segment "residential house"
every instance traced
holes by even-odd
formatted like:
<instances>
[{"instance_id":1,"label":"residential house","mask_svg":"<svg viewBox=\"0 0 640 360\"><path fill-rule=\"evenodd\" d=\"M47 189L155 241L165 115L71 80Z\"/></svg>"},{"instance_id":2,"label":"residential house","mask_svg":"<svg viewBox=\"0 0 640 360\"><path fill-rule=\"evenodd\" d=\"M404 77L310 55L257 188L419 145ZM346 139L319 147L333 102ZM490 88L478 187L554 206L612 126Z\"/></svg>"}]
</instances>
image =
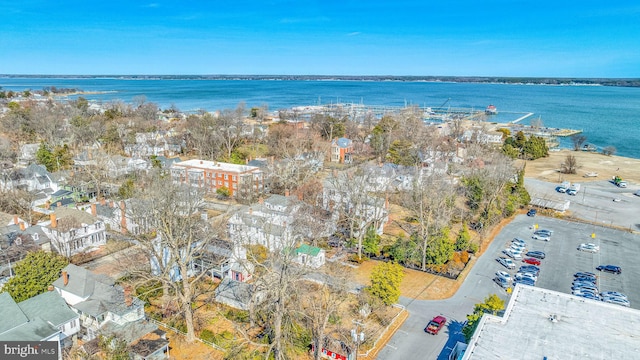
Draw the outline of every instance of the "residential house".
<instances>
[{"instance_id":1,"label":"residential house","mask_svg":"<svg viewBox=\"0 0 640 360\"><path fill-rule=\"evenodd\" d=\"M44 342L40 345L46 348L54 349L55 353L59 354L58 358L62 359L62 348L71 346L74 335L79 332L79 316L71 310L62 298L56 292L47 292L21 302L17 304L7 292L0 293L0 332L0 341L33 341Z\"/></svg>"},{"instance_id":2,"label":"residential house","mask_svg":"<svg viewBox=\"0 0 640 360\"><path fill-rule=\"evenodd\" d=\"M266 295L263 291L258 290L255 285L226 278L217 287L214 292L214 299L218 302L239 310L249 310L251 303L258 304L262 303L265 299Z\"/></svg>"},{"instance_id":3,"label":"residential house","mask_svg":"<svg viewBox=\"0 0 640 360\"><path fill-rule=\"evenodd\" d=\"M201 252L196 255L192 265L195 272L208 271L211 277L215 277L220 279L229 278L242 282L249 280L252 276L254 268L252 263L247 261L246 256L246 250L241 246L230 241L219 239L214 239L205 245Z\"/></svg>"},{"instance_id":4,"label":"residential house","mask_svg":"<svg viewBox=\"0 0 640 360\"><path fill-rule=\"evenodd\" d=\"M24 258L29 252L37 250L41 248L39 239L47 239L47 237L36 231L30 227L27 231L27 224L14 215L12 222L8 225L0 225L0 284L13 276L13 268L15 264ZM4 216L9 214L0 214L0 217L6 217ZM3 220L2 224L7 223Z\"/></svg>"},{"instance_id":5,"label":"residential house","mask_svg":"<svg viewBox=\"0 0 640 360\"><path fill-rule=\"evenodd\" d=\"M90 341L96 339L99 334L113 335L120 339L125 340L129 346L134 346L152 333L157 331L157 326L145 321L144 302L133 295L131 288L123 288L115 283L112 279L104 275L95 274L81 267L69 263L62 271L61 276L53 284L54 288L79 316L81 327L81 336L84 341ZM144 342L148 345L154 345L154 348L140 349L146 356L142 354L137 355L139 359L165 358L168 351L168 342L162 334L159 341ZM150 353L157 355L153 357L148 357Z\"/></svg>"},{"instance_id":6,"label":"residential house","mask_svg":"<svg viewBox=\"0 0 640 360\"><path fill-rule=\"evenodd\" d=\"M58 187L56 183L52 181L51 175L43 165L32 164L24 168L15 168L11 171L7 172L4 177L0 177L0 187L5 190L19 189L31 192L36 192L43 191L47 189L57 190Z\"/></svg>"},{"instance_id":7,"label":"residential house","mask_svg":"<svg viewBox=\"0 0 640 360\"><path fill-rule=\"evenodd\" d=\"M347 164L352 162L352 157L354 152L353 141L347 138L342 137L333 140L331 144L330 153L331 154L330 159L331 162L341 163L345 163Z\"/></svg>"},{"instance_id":8,"label":"residential house","mask_svg":"<svg viewBox=\"0 0 640 360\"><path fill-rule=\"evenodd\" d=\"M106 235L104 222L93 216L85 212L80 210L62 207L58 207L50 215L50 221L43 224L43 229L45 233L49 238L53 249L65 256L69 256L87 251L106 244Z\"/></svg>"},{"instance_id":9,"label":"residential house","mask_svg":"<svg viewBox=\"0 0 640 360\"><path fill-rule=\"evenodd\" d=\"M307 266L314 268L319 268L325 264L325 250L317 247L308 245L306 244L302 244L294 250L296 257L294 261L302 265Z\"/></svg>"},{"instance_id":10,"label":"residential house","mask_svg":"<svg viewBox=\"0 0 640 360\"><path fill-rule=\"evenodd\" d=\"M321 356L326 359L349 360L353 360L355 354L347 344L342 341L329 337L325 337L324 343L321 350ZM313 351L313 344L312 349Z\"/></svg>"},{"instance_id":11,"label":"residential house","mask_svg":"<svg viewBox=\"0 0 640 360\"><path fill-rule=\"evenodd\" d=\"M135 138L135 143L125 145L124 151L128 156L142 158L147 158L151 156L174 156L178 154L182 151L182 140L177 138L175 133L172 131L154 131L156 132L136 133Z\"/></svg>"},{"instance_id":12,"label":"residential house","mask_svg":"<svg viewBox=\"0 0 640 360\"><path fill-rule=\"evenodd\" d=\"M296 242L299 235L295 233L293 228L294 214L298 206L295 200L291 197L278 195L273 195L265 200L261 200L257 203L243 207L228 220L228 233L231 240L238 244L242 245L255 244L264 246L270 251L280 250L292 246Z\"/></svg>"},{"instance_id":13,"label":"residential house","mask_svg":"<svg viewBox=\"0 0 640 360\"><path fill-rule=\"evenodd\" d=\"M185 183L191 186L203 189L211 193L222 187L226 188L231 196L243 196L262 193L264 186L264 173L257 167L212 161L194 159L175 163L171 167L171 174L175 182Z\"/></svg>"}]
</instances>

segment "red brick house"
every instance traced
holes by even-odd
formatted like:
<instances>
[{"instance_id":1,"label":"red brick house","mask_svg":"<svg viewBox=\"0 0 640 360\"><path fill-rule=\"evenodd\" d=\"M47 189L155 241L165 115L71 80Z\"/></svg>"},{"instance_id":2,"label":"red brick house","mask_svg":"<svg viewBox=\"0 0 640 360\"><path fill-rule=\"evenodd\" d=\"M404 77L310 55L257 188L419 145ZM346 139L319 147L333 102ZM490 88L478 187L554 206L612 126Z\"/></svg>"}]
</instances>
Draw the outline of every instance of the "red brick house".
<instances>
[{"instance_id":1,"label":"red brick house","mask_svg":"<svg viewBox=\"0 0 640 360\"><path fill-rule=\"evenodd\" d=\"M352 163L352 155L354 151L353 142L352 140L345 138L338 138L333 140L331 144L331 148L330 161L340 163Z\"/></svg>"},{"instance_id":2,"label":"red brick house","mask_svg":"<svg viewBox=\"0 0 640 360\"><path fill-rule=\"evenodd\" d=\"M191 186L204 189L208 192L214 192L218 189L224 187L228 189L231 197L235 196L239 193L249 193L253 192L258 193L262 192L264 185L264 174L259 167L194 159L175 163L171 167L171 174L174 181L191 184Z\"/></svg>"}]
</instances>

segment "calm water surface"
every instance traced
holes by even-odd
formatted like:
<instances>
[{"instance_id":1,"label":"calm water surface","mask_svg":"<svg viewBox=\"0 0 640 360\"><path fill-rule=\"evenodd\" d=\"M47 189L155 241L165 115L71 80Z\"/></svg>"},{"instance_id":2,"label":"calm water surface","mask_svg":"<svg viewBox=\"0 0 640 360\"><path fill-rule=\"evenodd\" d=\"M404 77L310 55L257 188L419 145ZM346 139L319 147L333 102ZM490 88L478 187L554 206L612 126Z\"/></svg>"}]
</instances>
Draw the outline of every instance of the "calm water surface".
<instances>
[{"instance_id":1,"label":"calm water surface","mask_svg":"<svg viewBox=\"0 0 640 360\"><path fill-rule=\"evenodd\" d=\"M535 113L523 123L539 118L547 127L582 129L589 142L601 147L616 146L617 155L640 158L640 88L631 88L592 86L557 86L457 83L370 81L304 81L252 80L135 80L113 79L30 79L0 78L2 89L18 91L29 89L35 90L51 86L62 88L72 88L103 93L82 95L87 99L106 102L116 100L130 102L140 95L164 108L175 106L182 111L232 109L242 102L248 107L267 105L270 110L274 110L306 105L337 103L360 103L371 105L403 106L409 104L434 107L470 107L483 109L490 104L496 105L499 111L496 121L511 121L527 113Z\"/></svg>"}]
</instances>

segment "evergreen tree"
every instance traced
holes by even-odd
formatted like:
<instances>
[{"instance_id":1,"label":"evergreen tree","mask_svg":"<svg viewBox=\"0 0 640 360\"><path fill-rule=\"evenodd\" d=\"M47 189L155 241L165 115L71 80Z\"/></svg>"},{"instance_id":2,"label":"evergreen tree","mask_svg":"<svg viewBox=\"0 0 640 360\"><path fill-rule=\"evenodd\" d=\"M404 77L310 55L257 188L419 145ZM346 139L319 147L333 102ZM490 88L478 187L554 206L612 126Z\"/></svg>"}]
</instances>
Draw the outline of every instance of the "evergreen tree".
<instances>
[{"instance_id":1,"label":"evergreen tree","mask_svg":"<svg viewBox=\"0 0 640 360\"><path fill-rule=\"evenodd\" d=\"M403 267L397 263L387 262L381 262L373 268L370 279L371 284L368 290L371 295L380 300L386 305L390 305L395 303L398 301L400 294L400 285L404 276Z\"/></svg>"},{"instance_id":2,"label":"evergreen tree","mask_svg":"<svg viewBox=\"0 0 640 360\"><path fill-rule=\"evenodd\" d=\"M463 226L456 239L455 248L456 251L468 250L470 246L470 240L471 238L468 227L466 223L463 223Z\"/></svg>"},{"instance_id":3,"label":"evergreen tree","mask_svg":"<svg viewBox=\"0 0 640 360\"><path fill-rule=\"evenodd\" d=\"M10 279L1 290L4 292L8 292L16 302L20 302L45 292L50 284L60 277L60 272L69 262L59 254L47 252L41 250L30 253L14 267L14 272L15 276Z\"/></svg>"}]
</instances>

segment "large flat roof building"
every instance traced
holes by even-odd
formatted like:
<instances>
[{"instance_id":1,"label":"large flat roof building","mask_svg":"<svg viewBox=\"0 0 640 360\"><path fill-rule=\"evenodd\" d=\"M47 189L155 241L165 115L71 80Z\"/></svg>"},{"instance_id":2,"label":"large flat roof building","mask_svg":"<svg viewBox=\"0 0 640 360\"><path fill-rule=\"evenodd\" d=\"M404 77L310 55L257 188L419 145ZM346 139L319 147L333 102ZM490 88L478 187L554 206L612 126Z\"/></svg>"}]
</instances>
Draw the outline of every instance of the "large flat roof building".
<instances>
[{"instance_id":1,"label":"large flat roof building","mask_svg":"<svg viewBox=\"0 0 640 360\"><path fill-rule=\"evenodd\" d=\"M190 160L173 163L171 167L171 174L174 180L196 187L201 188L209 192L214 192L218 189L224 187L228 189L230 196L236 196L241 193L245 195L262 192L264 184L263 173L259 167L203 160L193 159Z\"/></svg>"},{"instance_id":2,"label":"large flat roof building","mask_svg":"<svg viewBox=\"0 0 640 360\"><path fill-rule=\"evenodd\" d=\"M550 359L640 359L640 310L578 297L572 295L530 286L517 285L508 304L503 317L488 315L483 316L464 354L463 360L480 359L533 359L537 360Z\"/></svg>"}]
</instances>

